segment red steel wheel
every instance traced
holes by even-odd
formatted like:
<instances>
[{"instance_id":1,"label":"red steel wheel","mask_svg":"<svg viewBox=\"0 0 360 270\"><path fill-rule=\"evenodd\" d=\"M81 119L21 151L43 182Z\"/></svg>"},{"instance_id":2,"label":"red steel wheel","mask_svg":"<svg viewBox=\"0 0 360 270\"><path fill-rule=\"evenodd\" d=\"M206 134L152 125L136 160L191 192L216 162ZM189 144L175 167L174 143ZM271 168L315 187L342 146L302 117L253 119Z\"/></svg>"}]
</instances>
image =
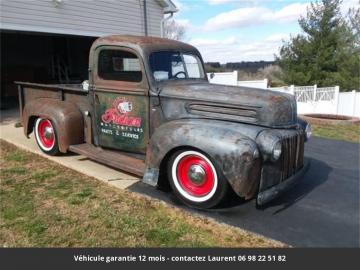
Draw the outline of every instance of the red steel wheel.
<instances>
[{"instance_id":1,"label":"red steel wheel","mask_svg":"<svg viewBox=\"0 0 360 270\"><path fill-rule=\"evenodd\" d=\"M201 152L193 150L188 150L186 151L178 151L172 156L169 163L168 172L170 183L175 194L185 203L194 207L201 208L210 208L216 205L224 198L227 188L228 182L219 180L219 174L215 166L209 158Z\"/></svg>"},{"instance_id":2,"label":"red steel wheel","mask_svg":"<svg viewBox=\"0 0 360 270\"><path fill-rule=\"evenodd\" d=\"M48 154L52 155L56 155L59 151L57 140L56 131L52 123L49 119L39 118L38 118L35 123L35 135L37 143L42 151Z\"/></svg>"},{"instance_id":3,"label":"red steel wheel","mask_svg":"<svg viewBox=\"0 0 360 270\"><path fill-rule=\"evenodd\" d=\"M214 182L215 175L210 164L202 157L198 155L190 154L180 159L177 165L177 178L180 184L185 191L189 194L196 197L203 197L210 193L214 186Z\"/></svg>"}]
</instances>

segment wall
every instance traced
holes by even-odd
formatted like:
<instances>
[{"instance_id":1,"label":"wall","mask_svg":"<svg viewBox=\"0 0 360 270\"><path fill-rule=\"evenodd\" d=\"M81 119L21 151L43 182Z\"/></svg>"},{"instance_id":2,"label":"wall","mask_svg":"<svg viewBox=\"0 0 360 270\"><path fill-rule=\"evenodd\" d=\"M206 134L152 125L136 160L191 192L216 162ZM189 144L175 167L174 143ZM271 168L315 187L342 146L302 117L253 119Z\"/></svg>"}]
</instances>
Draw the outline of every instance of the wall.
<instances>
[{"instance_id":1,"label":"wall","mask_svg":"<svg viewBox=\"0 0 360 270\"><path fill-rule=\"evenodd\" d=\"M148 35L151 36L156 36L161 37L161 21L164 15L163 14L163 10L156 1L152 0L146 0L147 11L148 29ZM140 2L143 3L143 1Z\"/></svg>"},{"instance_id":2,"label":"wall","mask_svg":"<svg viewBox=\"0 0 360 270\"><path fill-rule=\"evenodd\" d=\"M16 0L2 0L0 3L0 13L1 29L11 30L65 34L88 36L100 36L112 34L122 34L145 35L144 23L143 0L100 1L64 0L58 2L54 0L36 0L32 1ZM147 0L148 35L155 36L160 36L160 23L163 16L163 8L154 0Z\"/></svg>"}]
</instances>

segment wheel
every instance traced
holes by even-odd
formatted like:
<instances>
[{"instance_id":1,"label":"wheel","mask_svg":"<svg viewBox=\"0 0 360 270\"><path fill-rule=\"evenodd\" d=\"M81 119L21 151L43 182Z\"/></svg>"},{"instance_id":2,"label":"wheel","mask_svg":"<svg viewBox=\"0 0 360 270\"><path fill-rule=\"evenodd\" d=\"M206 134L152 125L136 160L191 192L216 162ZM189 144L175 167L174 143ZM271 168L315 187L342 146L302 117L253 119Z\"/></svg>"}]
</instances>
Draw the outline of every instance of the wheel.
<instances>
[{"instance_id":1,"label":"wheel","mask_svg":"<svg viewBox=\"0 0 360 270\"><path fill-rule=\"evenodd\" d=\"M49 119L40 118L36 119L34 130L35 128L35 135L36 141L41 150L45 153L51 155L55 155L59 154L59 150L57 138L56 130L52 123Z\"/></svg>"},{"instance_id":2,"label":"wheel","mask_svg":"<svg viewBox=\"0 0 360 270\"><path fill-rule=\"evenodd\" d=\"M217 169L215 164L204 154L198 151L192 150L180 150L173 154L169 160L168 165L168 178L173 191L180 200L191 207L207 209L218 205L226 196L229 187L227 182L220 171Z\"/></svg>"}]
</instances>

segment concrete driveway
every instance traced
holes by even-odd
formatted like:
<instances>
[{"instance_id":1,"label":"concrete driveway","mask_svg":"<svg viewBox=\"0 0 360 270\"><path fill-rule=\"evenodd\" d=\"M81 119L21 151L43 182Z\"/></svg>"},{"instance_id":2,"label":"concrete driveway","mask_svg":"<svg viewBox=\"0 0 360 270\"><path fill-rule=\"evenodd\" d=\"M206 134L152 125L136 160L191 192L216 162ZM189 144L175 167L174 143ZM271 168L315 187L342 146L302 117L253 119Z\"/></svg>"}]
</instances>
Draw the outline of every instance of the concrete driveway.
<instances>
[{"instance_id":1,"label":"concrete driveway","mask_svg":"<svg viewBox=\"0 0 360 270\"><path fill-rule=\"evenodd\" d=\"M84 157L70 154L58 157L45 157L85 174L106 182L118 188L124 188L159 199L201 215L205 215L225 223L243 228L298 247L360 247L359 200L359 144L316 138L312 138L306 145L306 156L311 162L310 169L299 183L286 194L262 209L256 209L254 201L244 202L235 198L222 208L210 211L202 211L192 210L179 204L171 193L161 191L141 183L137 178L91 161ZM33 138L26 140L21 128L14 128L14 121L6 121L0 127L0 137L22 148L45 156L38 148Z\"/></svg>"}]
</instances>

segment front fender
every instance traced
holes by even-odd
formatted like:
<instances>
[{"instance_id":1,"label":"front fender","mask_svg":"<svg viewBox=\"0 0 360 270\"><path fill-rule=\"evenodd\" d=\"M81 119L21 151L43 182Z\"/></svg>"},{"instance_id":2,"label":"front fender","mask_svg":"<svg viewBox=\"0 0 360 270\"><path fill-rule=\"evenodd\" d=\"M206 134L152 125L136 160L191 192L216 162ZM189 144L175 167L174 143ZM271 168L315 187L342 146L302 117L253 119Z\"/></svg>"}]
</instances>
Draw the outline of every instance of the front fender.
<instances>
[{"instance_id":1,"label":"front fender","mask_svg":"<svg viewBox=\"0 0 360 270\"><path fill-rule=\"evenodd\" d=\"M238 127L236 130L236 124L227 122L199 119L187 119L168 122L162 125L156 130L151 139L147 150L146 169L143 181L153 185L157 185L160 165L163 159L174 149L181 147L192 147L200 150L208 155L221 171L224 176L238 195L247 199L254 196L258 187L260 176L260 168L261 162L256 144L252 139L242 134Z\"/></svg>"},{"instance_id":2,"label":"front fender","mask_svg":"<svg viewBox=\"0 0 360 270\"><path fill-rule=\"evenodd\" d=\"M84 132L83 115L77 106L72 103L55 99L43 98L39 98L28 102L25 106L23 112L23 117L22 121L25 135L28 136L33 130L33 121L29 120L39 117L50 119L55 127L56 128L59 146L59 150L64 153L68 150L69 145L82 143L84 140Z\"/></svg>"}]
</instances>

